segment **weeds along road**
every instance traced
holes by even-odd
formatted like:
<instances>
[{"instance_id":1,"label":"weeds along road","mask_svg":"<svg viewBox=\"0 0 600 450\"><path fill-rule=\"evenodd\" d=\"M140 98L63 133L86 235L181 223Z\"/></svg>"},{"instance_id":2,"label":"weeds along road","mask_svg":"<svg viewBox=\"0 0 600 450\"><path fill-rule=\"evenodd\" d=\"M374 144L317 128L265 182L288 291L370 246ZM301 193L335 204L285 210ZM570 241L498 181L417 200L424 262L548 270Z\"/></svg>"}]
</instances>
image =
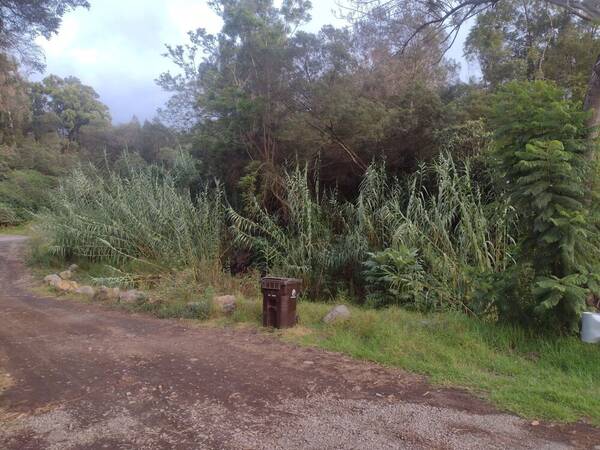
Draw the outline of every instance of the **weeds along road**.
<instances>
[{"instance_id":1,"label":"weeds along road","mask_svg":"<svg viewBox=\"0 0 600 450\"><path fill-rule=\"evenodd\" d=\"M24 245L22 237L0 237L0 449L205 449L275 449L482 448L591 448L600 443L600 431L584 425L563 426L544 424L535 427L523 419L500 413L469 394L460 391L434 389L419 377L316 350L291 347L263 333L192 326L186 323L107 310L101 306L34 295L20 255Z\"/></svg>"}]
</instances>

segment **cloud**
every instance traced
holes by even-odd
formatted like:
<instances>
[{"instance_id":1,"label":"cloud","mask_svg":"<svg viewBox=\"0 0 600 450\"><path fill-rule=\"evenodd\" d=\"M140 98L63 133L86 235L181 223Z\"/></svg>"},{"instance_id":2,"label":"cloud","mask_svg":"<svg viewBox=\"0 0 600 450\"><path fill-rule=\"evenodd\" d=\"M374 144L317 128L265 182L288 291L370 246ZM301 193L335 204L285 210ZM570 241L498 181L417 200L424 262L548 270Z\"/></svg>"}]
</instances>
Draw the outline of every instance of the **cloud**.
<instances>
[{"instance_id":1,"label":"cloud","mask_svg":"<svg viewBox=\"0 0 600 450\"><path fill-rule=\"evenodd\" d=\"M80 9L65 16L59 33L50 40L40 39L39 43L45 51L47 64L46 74L53 73L63 76L74 75L97 90L103 101L109 105L115 123L127 121L135 114L142 119L151 118L168 97L154 82L159 74L174 67L163 55L167 43L175 44L187 41L187 31L203 26L212 31L219 31L218 18L203 1L175 0L95 0L90 10Z\"/></svg>"}]
</instances>

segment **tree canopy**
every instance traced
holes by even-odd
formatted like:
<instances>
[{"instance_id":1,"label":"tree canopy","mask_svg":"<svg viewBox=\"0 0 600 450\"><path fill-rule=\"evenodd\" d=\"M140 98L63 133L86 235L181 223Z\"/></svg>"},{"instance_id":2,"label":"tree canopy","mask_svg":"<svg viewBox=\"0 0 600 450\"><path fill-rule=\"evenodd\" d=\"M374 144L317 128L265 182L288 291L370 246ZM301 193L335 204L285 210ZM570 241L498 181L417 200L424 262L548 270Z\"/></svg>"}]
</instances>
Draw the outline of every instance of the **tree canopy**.
<instances>
[{"instance_id":1,"label":"tree canopy","mask_svg":"<svg viewBox=\"0 0 600 450\"><path fill-rule=\"evenodd\" d=\"M0 0L0 49L20 58L22 62L33 66L39 70L42 66L43 56L35 44L34 39L39 36L49 38L58 31L63 15L70 10L80 7L89 7L89 2L85 0Z\"/></svg>"},{"instance_id":2,"label":"tree canopy","mask_svg":"<svg viewBox=\"0 0 600 450\"><path fill-rule=\"evenodd\" d=\"M74 141L78 136L81 127L95 121L110 122L109 108L99 100L99 96L92 87L82 84L80 80L75 77L62 78L52 74L40 82L31 84L32 106L34 121L56 121L59 133Z\"/></svg>"},{"instance_id":3,"label":"tree canopy","mask_svg":"<svg viewBox=\"0 0 600 450\"><path fill-rule=\"evenodd\" d=\"M600 29L596 24L582 20L565 9L537 1L522 2L510 0L505 0L479 15L467 38L465 50L467 56L479 62L485 82L494 87L511 80L523 80L550 79L572 92L574 98L581 100L585 97L590 76L590 69L594 64L596 52L600 51Z\"/></svg>"}]
</instances>

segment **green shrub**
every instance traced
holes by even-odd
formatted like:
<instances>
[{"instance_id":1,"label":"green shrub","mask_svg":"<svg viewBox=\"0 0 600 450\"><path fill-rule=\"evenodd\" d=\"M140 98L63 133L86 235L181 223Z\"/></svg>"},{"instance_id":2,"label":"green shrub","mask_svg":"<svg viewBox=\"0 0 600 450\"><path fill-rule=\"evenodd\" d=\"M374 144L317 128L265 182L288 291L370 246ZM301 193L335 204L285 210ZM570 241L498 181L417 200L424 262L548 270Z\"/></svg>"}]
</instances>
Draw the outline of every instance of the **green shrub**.
<instances>
[{"instance_id":1,"label":"green shrub","mask_svg":"<svg viewBox=\"0 0 600 450\"><path fill-rule=\"evenodd\" d=\"M0 226L9 226L18 225L21 221L18 216L16 211L11 205L4 203L0 203Z\"/></svg>"},{"instance_id":2,"label":"green shrub","mask_svg":"<svg viewBox=\"0 0 600 450\"><path fill-rule=\"evenodd\" d=\"M369 258L364 264L365 268L363 273L369 294L367 298L369 305L380 306L391 304L396 304L414 306L422 310L429 309L429 303L427 299L429 291L426 282L426 275L416 249L401 247L397 249L389 248L383 251L368 254Z\"/></svg>"},{"instance_id":3,"label":"green shrub","mask_svg":"<svg viewBox=\"0 0 600 450\"><path fill-rule=\"evenodd\" d=\"M0 181L0 211L0 225L15 225L23 222L29 219L31 215L48 204L49 194L56 185L57 181L54 177L44 175L34 170L14 170L7 173L4 180Z\"/></svg>"}]
</instances>

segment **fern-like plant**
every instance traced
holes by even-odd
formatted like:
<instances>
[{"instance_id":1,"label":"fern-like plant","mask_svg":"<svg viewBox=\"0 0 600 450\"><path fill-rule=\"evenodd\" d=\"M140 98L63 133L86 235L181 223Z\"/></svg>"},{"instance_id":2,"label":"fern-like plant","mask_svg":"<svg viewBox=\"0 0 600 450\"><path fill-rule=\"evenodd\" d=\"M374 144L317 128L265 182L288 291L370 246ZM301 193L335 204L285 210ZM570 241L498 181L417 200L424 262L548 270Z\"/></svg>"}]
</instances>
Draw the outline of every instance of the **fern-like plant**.
<instances>
[{"instance_id":1,"label":"fern-like plant","mask_svg":"<svg viewBox=\"0 0 600 450\"><path fill-rule=\"evenodd\" d=\"M496 107L491 121L497 129L494 156L498 164L499 184L506 191L511 203L519 213L519 266L533 267L535 274L532 289L534 307L524 313L537 316L538 320L549 326L573 330L577 328L580 313L584 310L586 297L592 285L587 283L593 276L593 264L600 256L599 236L597 222L589 209L590 184L585 181L589 173L589 167L583 155L587 145L585 121L586 115L579 106L565 99L564 93L551 84L543 82L509 84L496 96ZM519 301L516 294L500 301L517 305Z\"/></svg>"},{"instance_id":2,"label":"fern-like plant","mask_svg":"<svg viewBox=\"0 0 600 450\"><path fill-rule=\"evenodd\" d=\"M423 310L430 309L431 303L427 301L429 292L426 281L426 275L417 250L401 247L397 249L388 248L380 252L367 254L369 258L364 264L363 274L369 289L368 302L374 306L394 304L406 305Z\"/></svg>"}]
</instances>

